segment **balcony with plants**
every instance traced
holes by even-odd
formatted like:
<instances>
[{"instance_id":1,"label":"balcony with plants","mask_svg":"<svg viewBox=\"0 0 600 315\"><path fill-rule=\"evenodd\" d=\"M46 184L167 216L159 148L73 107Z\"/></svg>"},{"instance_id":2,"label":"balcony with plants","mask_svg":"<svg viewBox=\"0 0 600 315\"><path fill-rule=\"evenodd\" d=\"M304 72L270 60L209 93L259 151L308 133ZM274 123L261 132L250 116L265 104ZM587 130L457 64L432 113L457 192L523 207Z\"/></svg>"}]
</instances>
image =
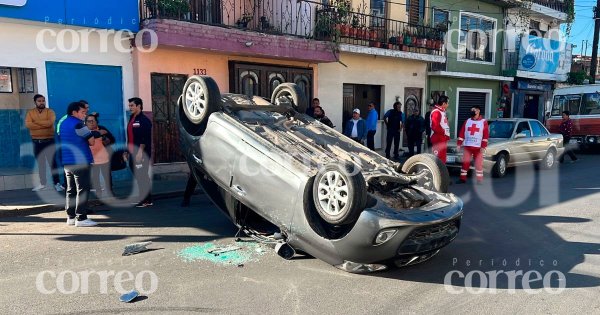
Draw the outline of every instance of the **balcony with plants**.
<instances>
[{"instance_id":1,"label":"balcony with plants","mask_svg":"<svg viewBox=\"0 0 600 315\"><path fill-rule=\"evenodd\" d=\"M217 39L214 44L216 50L224 46L234 46L234 52L252 55L255 50L260 49L266 50L260 53L266 55L269 46L279 48L278 54L286 58L303 57L303 52L294 53L284 49L285 43L297 43L290 47L303 47L310 46L311 51L323 50L327 55L322 54L314 61L329 61L335 55L330 52L341 45L351 45L355 47L369 47L420 54L425 60L431 56L442 56L444 41L445 29L412 24L366 13L366 6L352 10L350 0L337 0L328 5L311 0L143 0L140 8L142 23L142 28L151 29L159 33L159 44L213 49L210 39ZM194 43L189 43L194 36L205 36ZM239 42L256 44L238 47Z\"/></svg>"},{"instance_id":2,"label":"balcony with plants","mask_svg":"<svg viewBox=\"0 0 600 315\"><path fill-rule=\"evenodd\" d=\"M316 19L314 31L314 38L319 40L330 41L340 44L347 44L408 52L441 56L443 51L446 26L433 27L411 24L405 22L368 14L359 8L355 11L351 10L349 2L340 1L334 6L324 5L316 11Z\"/></svg>"}]
</instances>

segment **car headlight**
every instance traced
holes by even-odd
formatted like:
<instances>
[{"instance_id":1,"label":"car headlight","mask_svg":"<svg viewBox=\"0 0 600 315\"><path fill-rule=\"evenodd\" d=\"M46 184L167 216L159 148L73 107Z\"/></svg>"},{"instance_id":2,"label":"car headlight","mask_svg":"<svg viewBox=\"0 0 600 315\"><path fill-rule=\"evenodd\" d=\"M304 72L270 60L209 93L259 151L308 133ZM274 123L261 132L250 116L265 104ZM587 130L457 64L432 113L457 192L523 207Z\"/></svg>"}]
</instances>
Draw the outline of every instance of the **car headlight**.
<instances>
[{"instance_id":1,"label":"car headlight","mask_svg":"<svg viewBox=\"0 0 600 315\"><path fill-rule=\"evenodd\" d=\"M380 231L377 235L374 240L374 245L380 245L388 241L393 238L398 231L397 229L387 229Z\"/></svg>"}]
</instances>

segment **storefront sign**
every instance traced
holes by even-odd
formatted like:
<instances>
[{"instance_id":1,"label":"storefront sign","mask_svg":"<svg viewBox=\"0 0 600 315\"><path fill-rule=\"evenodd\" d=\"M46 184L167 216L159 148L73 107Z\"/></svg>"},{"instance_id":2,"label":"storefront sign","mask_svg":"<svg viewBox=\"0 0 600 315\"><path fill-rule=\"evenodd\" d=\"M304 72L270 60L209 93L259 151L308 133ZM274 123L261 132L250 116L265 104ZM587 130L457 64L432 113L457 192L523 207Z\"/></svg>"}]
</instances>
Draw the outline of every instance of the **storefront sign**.
<instances>
[{"instance_id":1,"label":"storefront sign","mask_svg":"<svg viewBox=\"0 0 600 315\"><path fill-rule=\"evenodd\" d=\"M63 0L0 0L0 17L36 21L45 23L74 25L78 26L102 29L129 30L135 32L139 31L139 14L138 1L107 0L99 1Z\"/></svg>"},{"instance_id":2,"label":"storefront sign","mask_svg":"<svg viewBox=\"0 0 600 315\"><path fill-rule=\"evenodd\" d=\"M565 74L569 71L571 62L570 59L571 49L571 45L566 43L530 35L526 38L523 38L519 50L519 61L518 70L524 71L545 73L552 74Z\"/></svg>"},{"instance_id":3,"label":"storefront sign","mask_svg":"<svg viewBox=\"0 0 600 315\"><path fill-rule=\"evenodd\" d=\"M19 6L23 6L26 4L27 0L0 0L0 5L14 6L21 7Z\"/></svg>"},{"instance_id":4,"label":"storefront sign","mask_svg":"<svg viewBox=\"0 0 600 315\"><path fill-rule=\"evenodd\" d=\"M552 86L550 84L540 83L535 83L524 81L518 81L517 84L517 88L521 90L531 90L544 91L548 91L552 90Z\"/></svg>"}]
</instances>

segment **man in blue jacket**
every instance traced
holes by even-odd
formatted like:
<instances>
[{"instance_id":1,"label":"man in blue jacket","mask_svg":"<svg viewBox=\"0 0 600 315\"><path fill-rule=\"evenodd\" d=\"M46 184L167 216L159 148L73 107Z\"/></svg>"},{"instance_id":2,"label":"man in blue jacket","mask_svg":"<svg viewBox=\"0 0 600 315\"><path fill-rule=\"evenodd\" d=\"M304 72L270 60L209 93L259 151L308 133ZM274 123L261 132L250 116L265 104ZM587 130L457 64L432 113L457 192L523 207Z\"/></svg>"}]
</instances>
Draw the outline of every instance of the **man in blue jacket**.
<instances>
[{"instance_id":1,"label":"man in blue jacket","mask_svg":"<svg viewBox=\"0 0 600 315\"><path fill-rule=\"evenodd\" d=\"M375 150L374 145L374 137L376 133L377 129L378 114L376 109L375 108L375 104L374 102L370 102L368 106L368 114L366 123L367 131L367 147L370 149L374 151Z\"/></svg>"},{"instance_id":2,"label":"man in blue jacket","mask_svg":"<svg viewBox=\"0 0 600 315\"><path fill-rule=\"evenodd\" d=\"M85 125L83 121L86 115L87 111L84 104L79 102L74 102L68 105L67 112L68 116L61 124L59 129L61 141L60 149L65 173L67 188L65 209L68 216L67 225L73 225L77 227L85 227L96 226L97 223L87 218L87 203L89 195L90 185L90 166L93 162L93 158L90 147L95 144L95 139L91 132ZM73 197L75 197L75 202L74 207L71 203Z\"/></svg>"},{"instance_id":3,"label":"man in blue jacket","mask_svg":"<svg viewBox=\"0 0 600 315\"><path fill-rule=\"evenodd\" d=\"M366 130L366 125L364 120L360 116L360 110L357 108L353 110L352 118L347 123L344 131L344 135L362 144L367 133Z\"/></svg>"},{"instance_id":4,"label":"man in blue jacket","mask_svg":"<svg viewBox=\"0 0 600 315\"><path fill-rule=\"evenodd\" d=\"M149 172L151 161L152 129L152 123L143 113L143 101L139 98L135 97L128 100L131 114L127 128L128 150L130 154L130 166L138 184L140 199L136 207L148 207L153 205L151 192L152 188L152 181Z\"/></svg>"}]
</instances>

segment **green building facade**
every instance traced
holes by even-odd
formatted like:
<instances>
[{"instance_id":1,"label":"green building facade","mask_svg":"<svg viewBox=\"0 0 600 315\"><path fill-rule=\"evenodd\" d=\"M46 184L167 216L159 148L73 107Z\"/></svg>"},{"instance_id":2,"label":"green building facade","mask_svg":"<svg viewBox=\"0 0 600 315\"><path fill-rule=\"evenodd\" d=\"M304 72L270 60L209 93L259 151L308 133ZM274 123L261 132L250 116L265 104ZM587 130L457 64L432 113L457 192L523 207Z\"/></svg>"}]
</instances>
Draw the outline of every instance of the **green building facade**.
<instances>
[{"instance_id":1,"label":"green building facade","mask_svg":"<svg viewBox=\"0 0 600 315\"><path fill-rule=\"evenodd\" d=\"M449 1L433 0L429 3L428 14L431 25L447 31L445 45L446 63L431 63L428 74L428 91L430 98L437 102L438 95L447 95L450 99L447 113L451 130L451 136L455 138L460 127L470 114L470 108L474 105L479 105L482 109L486 118L495 118L504 114L498 110L503 91L503 86L510 82L514 78L502 76L502 72L504 29L504 8L494 2L474 1L462 1L454 5Z\"/></svg>"}]
</instances>

